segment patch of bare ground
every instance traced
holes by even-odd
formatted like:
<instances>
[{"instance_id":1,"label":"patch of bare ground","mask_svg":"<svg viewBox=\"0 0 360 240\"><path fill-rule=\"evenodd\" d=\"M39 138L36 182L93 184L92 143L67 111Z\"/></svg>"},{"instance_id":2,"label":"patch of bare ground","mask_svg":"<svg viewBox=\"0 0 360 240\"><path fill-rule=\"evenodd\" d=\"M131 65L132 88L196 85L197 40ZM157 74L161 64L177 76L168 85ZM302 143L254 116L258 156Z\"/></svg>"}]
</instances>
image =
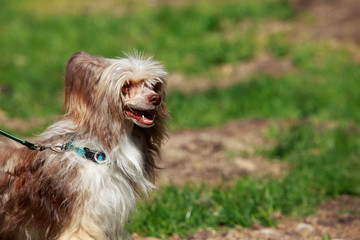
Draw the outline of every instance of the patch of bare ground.
<instances>
[{"instance_id":1,"label":"patch of bare ground","mask_svg":"<svg viewBox=\"0 0 360 240\"><path fill-rule=\"evenodd\" d=\"M269 121L265 120L245 120L243 121L231 122L222 127L213 127L204 129L192 130L182 130L170 133L169 141L162 148L162 160L160 160L159 165L162 169L158 170L158 184L167 184L169 183L181 185L185 183L202 183L212 185L217 185L220 183L229 182L240 177L248 175L279 175L287 168L286 164L275 161L270 161L256 153L256 147L273 144L264 136L264 132L269 125Z\"/></svg>"},{"instance_id":2,"label":"patch of bare ground","mask_svg":"<svg viewBox=\"0 0 360 240\"><path fill-rule=\"evenodd\" d=\"M326 235L329 239L356 240L360 240L360 198L344 195L335 200L329 200L322 204L315 215L300 219L296 219L285 218L279 219L279 225L275 228L268 228L259 226L255 226L251 228L233 229L221 231L209 230L203 230L199 231L194 234L189 234L186 239L193 240L252 240L324 240ZM156 240L156 238L150 238L148 237L142 238L135 234L133 236L135 240ZM177 236L168 238L174 240L179 240L183 238Z\"/></svg>"},{"instance_id":3,"label":"patch of bare ground","mask_svg":"<svg viewBox=\"0 0 360 240\"><path fill-rule=\"evenodd\" d=\"M355 0L293 0L294 6L296 8L303 13L304 19L297 22L293 36L298 42L310 40L332 40L335 46L338 47L347 48L353 56L355 61L360 62L360 6L359 1Z\"/></svg>"},{"instance_id":4,"label":"patch of bare ground","mask_svg":"<svg viewBox=\"0 0 360 240\"><path fill-rule=\"evenodd\" d=\"M360 8L359 1L355 0L330 0L332 1L324 0L294 0L294 5L300 10L312 15L315 17L315 21L312 25L313 32L317 37L326 38L334 38L342 40L351 40L356 42L360 45Z\"/></svg>"},{"instance_id":5,"label":"patch of bare ground","mask_svg":"<svg viewBox=\"0 0 360 240\"><path fill-rule=\"evenodd\" d=\"M16 131L17 132L23 132L23 133L29 130L39 126L44 125L52 120L56 119L56 116L51 116L43 118L33 118L29 119L13 118L9 117L6 112L5 112L0 109L0 126L6 126L7 129Z\"/></svg>"},{"instance_id":6,"label":"patch of bare ground","mask_svg":"<svg viewBox=\"0 0 360 240\"><path fill-rule=\"evenodd\" d=\"M213 69L214 75L220 75L221 80L213 81L204 77L191 78L179 73L173 73L168 76L168 84L169 90L179 90L186 93L197 91L203 91L212 88L216 88L221 89L229 87L235 83L240 82L244 82L250 79L250 77L256 74L264 74L272 76L280 76L295 70L295 69L290 60L286 59L287 58L279 59L275 58L268 54L262 54L251 60L235 64L224 64Z\"/></svg>"}]
</instances>

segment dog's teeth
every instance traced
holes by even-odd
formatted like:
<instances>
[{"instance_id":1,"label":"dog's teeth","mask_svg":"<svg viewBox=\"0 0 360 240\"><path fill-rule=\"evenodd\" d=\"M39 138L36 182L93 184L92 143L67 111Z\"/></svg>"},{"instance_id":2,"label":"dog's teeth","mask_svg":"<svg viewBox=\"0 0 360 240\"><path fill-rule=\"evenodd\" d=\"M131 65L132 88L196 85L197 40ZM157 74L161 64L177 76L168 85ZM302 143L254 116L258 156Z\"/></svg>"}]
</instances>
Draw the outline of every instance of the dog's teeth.
<instances>
[{"instance_id":1,"label":"dog's teeth","mask_svg":"<svg viewBox=\"0 0 360 240\"><path fill-rule=\"evenodd\" d=\"M145 116L143 115L142 114L142 119L145 120Z\"/></svg>"}]
</instances>

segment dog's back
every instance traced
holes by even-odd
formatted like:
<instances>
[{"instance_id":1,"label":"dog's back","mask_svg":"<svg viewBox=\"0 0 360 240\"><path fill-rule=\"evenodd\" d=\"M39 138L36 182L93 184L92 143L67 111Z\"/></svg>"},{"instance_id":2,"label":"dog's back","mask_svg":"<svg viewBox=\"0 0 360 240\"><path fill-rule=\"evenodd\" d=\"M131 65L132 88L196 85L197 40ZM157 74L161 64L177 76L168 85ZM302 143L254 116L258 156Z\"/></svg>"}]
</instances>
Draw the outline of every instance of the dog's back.
<instances>
[{"instance_id":1,"label":"dog's back","mask_svg":"<svg viewBox=\"0 0 360 240\"><path fill-rule=\"evenodd\" d=\"M59 169L51 171L43 168L45 162L49 156L41 152L31 150L25 147L18 147L13 144L8 142L0 144L0 149L1 153L0 158L0 239L26 239L25 235L39 236L39 238L45 238L45 234L49 237L54 235L58 231L66 224L66 216L71 208L69 198L69 194L65 186L59 186L59 175L55 173L60 171ZM36 229L32 227L36 225Z\"/></svg>"}]
</instances>

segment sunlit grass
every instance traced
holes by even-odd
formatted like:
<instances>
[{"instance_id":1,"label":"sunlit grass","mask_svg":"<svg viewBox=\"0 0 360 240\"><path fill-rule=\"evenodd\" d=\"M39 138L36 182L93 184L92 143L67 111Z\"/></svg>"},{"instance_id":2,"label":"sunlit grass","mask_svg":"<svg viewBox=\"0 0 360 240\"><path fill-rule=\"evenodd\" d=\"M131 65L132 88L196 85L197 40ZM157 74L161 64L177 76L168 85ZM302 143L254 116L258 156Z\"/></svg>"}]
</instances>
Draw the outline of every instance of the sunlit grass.
<instances>
[{"instance_id":1,"label":"sunlit grass","mask_svg":"<svg viewBox=\"0 0 360 240\"><path fill-rule=\"evenodd\" d=\"M358 159L360 155L360 142L358 136L359 130L354 131L347 127L342 126L330 128L323 127L320 131L314 124L305 121L294 125L285 132L279 132L277 139L279 144L265 155L269 157L274 157L290 163L291 169L281 178L266 177L260 178L250 177L244 178L230 186L211 187L205 186L188 186L184 188L179 188L175 186L162 187L159 191L154 193L152 199L138 204L138 209L129 225L129 229L146 236L155 236L165 238L176 233L184 236L201 228L213 228L226 227L235 228L239 226L249 227L256 223L267 226L276 226L275 216L280 214L288 216L299 216L313 213L316 206L327 198L347 194L360 195L360 176L357 172L360 166Z\"/></svg>"},{"instance_id":2,"label":"sunlit grass","mask_svg":"<svg viewBox=\"0 0 360 240\"><path fill-rule=\"evenodd\" d=\"M128 0L120 2L126 7L115 6L117 1L106 1L98 8L93 8L95 1L69 1L57 2L41 0L18 0L3 2L0 11L0 53L0 109L12 117L23 118L54 116L60 112L63 99L62 83L67 60L75 51L84 50L91 54L109 57L123 56L123 53L137 49L156 56L163 63L169 72L180 72L185 75L202 76L212 68L224 64L238 63L255 57L259 48L277 58L288 58L296 70L284 76L253 75L247 82L237 83L223 90L213 89L202 92L187 94L177 91L169 92L168 103L172 116L171 129L191 128L223 124L231 119L251 118L302 119L284 132L279 129L273 130L272 134L277 143L275 148L261 152L268 157L288 162L292 168L280 178L266 177L259 178L248 177L228 186L211 187L205 186L188 186L184 188L166 186L154 193L149 202L140 202L138 210L129 225L129 229L144 235L166 237L176 233L183 236L200 228L250 226L255 223L271 226L275 224L274 214L296 215L311 213L320 202L329 197L335 197L340 194L360 194L358 173L360 152L359 129L360 115L359 64L353 62L348 51L325 42L310 42L298 45L291 42L284 32L272 33L259 45L257 37L260 25L270 20L291 21L296 14L290 5L290 1L280 0L250 0L226 2L218 1L214 5L203 1L178 8L165 4L154 7L135 8L139 3ZM31 134L40 127L35 127L24 134ZM336 127L328 127L327 122L335 122Z\"/></svg>"},{"instance_id":3,"label":"sunlit grass","mask_svg":"<svg viewBox=\"0 0 360 240\"><path fill-rule=\"evenodd\" d=\"M294 49L291 56L295 65L299 69L294 73L279 77L272 77L264 75L252 77L250 81L236 84L224 90L218 90L214 89L194 94L188 94L177 92L172 93L169 98L169 106L172 111L173 118L172 123L173 128L180 128L184 126L193 127L199 127L213 125L221 125L230 119L245 118L315 118L323 120L352 121L360 122L360 114L357 109L360 102L359 85L360 68L358 64L352 63L348 52L334 49L328 46L324 46L314 49L315 45Z\"/></svg>"},{"instance_id":4,"label":"sunlit grass","mask_svg":"<svg viewBox=\"0 0 360 240\"><path fill-rule=\"evenodd\" d=\"M255 23L263 20L275 18L287 19L295 15L288 2L283 0L251 1L250 0L231 3L217 3L213 5L200 2L196 4L183 7L179 9L164 5L157 8L145 8L140 11L130 11L123 14L108 13L101 11L80 11L76 14L39 14L28 9L40 7L51 10L50 4L40 0L19 1L4 2L0 10L0 26L1 30L0 45L0 84L9 90L0 97L0 108L12 116L27 118L34 116L39 117L57 113L61 110L62 98L62 84L66 63L72 54L80 50L87 51L91 54L112 58L119 56L124 56L123 52L132 52L135 48L149 55L155 54L157 60L162 61L169 72L182 72L186 74L199 74L206 73L208 69L221 64L241 61L252 58L256 53L256 47L254 39L256 30L252 28L241 32L236 31L231 37L226 37L229 28L236 29L238 24L243 20ZM85 1L81 1L68 6L70 12L79 7ZM126 6L131 6L130 2L125 2Z\"/></svg>"}]
</instances>

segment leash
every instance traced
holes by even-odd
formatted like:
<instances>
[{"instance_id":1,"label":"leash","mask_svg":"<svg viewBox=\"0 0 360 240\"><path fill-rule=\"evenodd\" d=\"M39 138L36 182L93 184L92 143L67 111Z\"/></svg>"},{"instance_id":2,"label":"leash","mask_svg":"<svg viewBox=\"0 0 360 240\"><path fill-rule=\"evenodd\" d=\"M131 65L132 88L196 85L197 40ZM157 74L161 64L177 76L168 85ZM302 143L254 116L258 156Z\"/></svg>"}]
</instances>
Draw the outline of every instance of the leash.
<instances>
[{"instance_id":1,"label":"leash","mask_svg":"<svg viewBox=\"0 0 360 240\"><path fill-rule=\"evenodd\" d=\"M45 150L44 146L34 145L36 144L23 140L22 140L11 135L1 130L0 129L0 134L1 134L23 145L24 145L30 149L33 150L41 151Z\"/></svg>"},{"instance_id":2,"label":"leash","mask_svg":"<svg viewBox=\"0 0 360 240\"><path fill-rule=\"evenodd\" d=\"M97 163L102 163L106 160L106 156L105 153L97 151L90 150L89 148L85 147L77 147L73 145L73 141L74 141L76 135L73 135L68 142L62 145L47 146L45 145L37 145L33 143L23 140L20 139L5 132L1 130L0 129L0 134L1 134L23 145L32 150L41 151L43 151L47 149L51 150L57 153L61 153L67 151L72 150L76 152L81 156L87 159Z\"/></svg>"}]
</instances>

